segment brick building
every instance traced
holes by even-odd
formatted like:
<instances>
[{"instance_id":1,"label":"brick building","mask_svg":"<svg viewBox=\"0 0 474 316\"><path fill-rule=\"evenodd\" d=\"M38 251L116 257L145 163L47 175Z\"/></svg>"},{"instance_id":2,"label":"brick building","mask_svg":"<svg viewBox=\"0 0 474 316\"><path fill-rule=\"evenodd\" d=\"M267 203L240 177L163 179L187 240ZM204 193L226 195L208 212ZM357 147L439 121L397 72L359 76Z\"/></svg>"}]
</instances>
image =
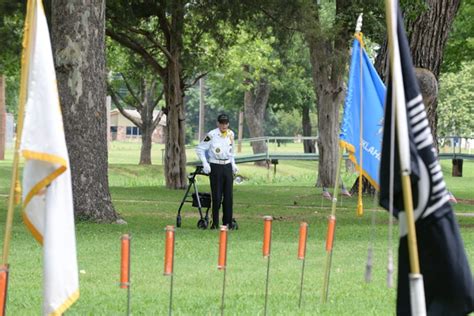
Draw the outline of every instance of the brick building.
<instances>
[{"instance_id":1,"label":"brick building","mask_svg":"<svg viewBox=\"0 0 474 316\"><path fill-rule=\"evenodd\" d=\"M110 111L110 136L112 141L141 140L141 133L140 129L124 116L120 112L117 108ZM164 129L166 125L166 115L163 115L157 127L154 131L152 137L152 141L155 143L164 143ZM135 110L128 110L124 110L130 115L140 120L140 114ZM161 111L154 111L153 116L155 119Z\"/></svg>"}]
</instances>

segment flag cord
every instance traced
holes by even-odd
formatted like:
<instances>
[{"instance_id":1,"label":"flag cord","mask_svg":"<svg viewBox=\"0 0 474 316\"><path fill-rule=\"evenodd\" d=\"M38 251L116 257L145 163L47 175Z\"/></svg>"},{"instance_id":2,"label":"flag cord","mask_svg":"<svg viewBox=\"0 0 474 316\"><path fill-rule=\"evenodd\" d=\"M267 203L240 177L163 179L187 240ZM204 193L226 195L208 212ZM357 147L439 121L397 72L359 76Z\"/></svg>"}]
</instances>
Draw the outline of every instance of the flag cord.
<instances>
[{"instance_id":1,"label":"flag cord","mask_svg":"<svg viewBox=\"0 0 474 316\"><path fill-rule=\"evenodd\" d=\"M393 200L394 190L393 186L394 182L394 154L395 150L394 137L394 107L392 107L391 133L390 146L390 165L389 178L390 176L389 185L389 216L388 239L388 251L387 274L387 286L392 288L393 284Z\"/></svg>"},{"instance_id":2,"label":"flag cord","mask_svg":"<svg viewBox=\"0 0 474 316\"><path fill-rule=\"evenodd\" d=\"M365 275L365 280L367 283L371 282L372 278L373 256L373 252L375 236L376 213L376 206L378 202L377 196L375 193L373 201L373 206L371 210L372 213L371 218L371 228L370 233L368 250L366 266Z\"/></svg>"},{"instance_id":3,"label":"flag cord","mask_svg":"<svg viewBox=\"0 0 474 316\"><path fill-rule=\"evenodd\" d=\"M23 50L21 64L21 80L19 100L19 107L17 127L17 133L15 143L10 191L5 229L5 233L2 257L2 263L3 265L7 264L9 252L13 221L13 216L15 205L16 196L20 194L20 192L16 192L15 188L19 187L18 182L18 172L20 156L20 145L23 127L24 117L24 111L26 100L26 87L28 78L30 54L31 52L30 45L30 27L32 24L34 16L32 11L35 6L34 0L30 0L28 3L24 27L24 36L22 44Z\"/></svg>"},{"instance_id":4,"label":"flag cord","mask_svg":"<svg viewBox=\"0 0 474 316\"><path fill-rule=\"evenodd\" d=\"M394 189L394 175L395 135L395 108L393 105L391 108L390 145L390 151L389 190L389 216L388 239L388 249L387 272L387 287L393 287L393 238L393 211Z\"/></svg>"}]
</instances>

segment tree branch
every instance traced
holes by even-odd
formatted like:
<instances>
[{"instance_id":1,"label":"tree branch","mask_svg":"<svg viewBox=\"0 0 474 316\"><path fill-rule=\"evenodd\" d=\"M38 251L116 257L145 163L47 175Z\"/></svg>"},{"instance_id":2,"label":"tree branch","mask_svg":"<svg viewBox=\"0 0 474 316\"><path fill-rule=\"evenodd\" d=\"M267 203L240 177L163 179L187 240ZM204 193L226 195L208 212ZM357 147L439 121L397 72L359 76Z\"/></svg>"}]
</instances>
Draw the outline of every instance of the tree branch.
<instances>
[{"instance_id":1,"label":"tree branch","mask_svg":"<svg viewBox=\"0 0 474 316\"><path fill-rule=\"evenodd\" d=\"M152 125L152 126L154 130L158 125L164 113L164 111L160 110L160 111L155 119L153 120ZM160 100L162 100L164 94L164 90L163 88L160 94L155 101L152 108L153 109L152 112L153 114L153 111L156 107L158 104Z\"/></svg>"},{"instance_id":2,"label":"tree branch","mask_svg":"<svg viewBox=\"0 0 474 316\"><path fill-rule=\"evenodd\" d=\"M108 90L111 97L112 101L116 106L122 115L128 119L135 125L140 128L142 128L142 122L141 122L134 117L127 113L120 103L119 98L113 89L109 84L108 86Z\"/></svg>"},{"instance_id":3,"label":"tree branch","mask_svg":"<svg viewBox=\"0 0 474 316\"><path fill-rule=\"evenodd\" d=\"M161 51L162 51L165 56L172 62L174 61L174 60L168 49L165 47L160 43L153 38L153 34L147 31L139 29L131 28L130 31L135 33L141 35L145 36L147 39Z\"/></svg>"},{"instance_id":4,"label":"tree branch","mask_svg":"<svg viewBox=\"0 0 474 316\"><path fill-rule=\"evenodd\" d=\"M189 88L193 86L202 78L208 74L208 72L204 72L206 73L202 73L195 78L194 79L191 84L185 84L184 86L184 90Z\"/></svg>"},{"instance_id":5,"label":"tree branch","mask_svg":"<svg viewBox=\"0 0 474 316\"><path fill-rule=\"evenodd\" d=\"M134 107L138 110L141 110L143 107L143 105L139 98L136 96L131 86L126 78L123 73L120 73L121 76L124 81L125 85L126 85L127 89L132 96L134 100L135 100L138 105L137 106L131 105Z\"/></svg>"},{"instance_id":6,"label":"tree branch","mask_svg":"<svg viewBox=\"0 0 474 316\"><path fill-rule=\"evenodd\" d=\"M123 33L114 31L106 28L106 35L108 36L120 44L130 49L140 55L147 63L151 65L154 70L163 78L166 74L165 72L165 68L161 66L149 52L139 43L127 35Z\"/></svg>"},{"instance_id":7,"label":"tree branch","mask_svg":"<svg viewBox=\"0 0 474 316\"><path fill-rule=\"evenodd\" d=\"M170 27L165 15L166 9L166 2L165 4L163 0L160 0L159 3L159 10L157 10L157 13L160 26L165 36L165 38L167 41L170 37Z\"/></svg>"}]
</instances>

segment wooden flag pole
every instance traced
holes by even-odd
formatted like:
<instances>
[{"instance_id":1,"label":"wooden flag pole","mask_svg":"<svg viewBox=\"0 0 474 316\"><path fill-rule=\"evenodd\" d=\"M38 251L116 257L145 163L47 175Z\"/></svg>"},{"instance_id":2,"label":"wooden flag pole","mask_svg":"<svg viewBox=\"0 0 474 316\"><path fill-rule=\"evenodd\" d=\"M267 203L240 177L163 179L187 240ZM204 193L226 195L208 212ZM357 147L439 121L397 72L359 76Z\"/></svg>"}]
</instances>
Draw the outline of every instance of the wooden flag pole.
<instances>
[{"instance_id":1,"label":"wooden flag pole","mask_svg":"<svg viewBox=\"0 0 474 316\"><path fill-rule=\"evenodd\" d=\"M27 10L24 27L24 35L22 44L23 48L21 66L21 80L19 100L19 108L17 126L17 131L14 151L12 173L7 214L5 229L5 233L2 258L2 265L7 265L12 231L13 219L15 204L19 204L20 200L21 190L18 178L18 171L20 155L20 147L24 118L24 111L26 100L29 66L28 62L30 58L30 52L31 50L29 46L30 38L30 27L33 22L33 15L34 1L32 0L28 0Z\"/></svg>"},{"instance_id":2,"label":"wooden flag pole","mask_svg":"<svg viewBox=\"0 0 474 316\"><path fill-rule=\"evenodd\" d=\"M222 297L221 298L221 315L224 315L224 303L225 295L226 275L226 271L227 247L227 243L228 229L227 225L222 225L220 228L219 246L218 269L220 270L224 270L223 277Z\"/></svg>"},{"instance_id":3,"label":"wooden flag pole","mask_svg":"<svg viewBox=\"0 0 474 316\"><path fill-rule=\"evenodd\" d=\"M326 250L327 254L326 259L325 273L324 282L321 299L322 304L327 302L329 285L330 269L331 269L332 251L334 238L336 218L336 214L337 198L339 182L340 172L342 162L343 154L344 147L340 146L339 153L339 157L337 165L335 183L332 204L331 214L328 219L328 228L326 242Z\"/></svg>"},{"instance_id":4,"label":"wooden flag pole","mask_svg":"<svg viewBox=\"0 0 474 316\"><path fill-rule=\"evenodd\" d=\"M127 315L131 315L131 293L130 266L131 260L130 262L131 255L130 250L131 238L130 234L124 234L121 238L121 276L120 287L127 290Z\"/></svg>"},{"instance_id":5,"label":"wooden flag pole","mask_svg":"<svg viewBox=\"0 0 474 316\"><path fill-rule=\"evenodd\" d=\"M172 315L172 310L173 278L174 256L174 250L175 236L174 238L175 229L173 225L169 225L165 227L165 249L164 272L164 276L170 275L170 288L169 311L169 315Z\"/></svg>"},{"instance_id":6,"label":"wooden flag pole","mask_svg":"<svg viewBox=\"0 0 474 316\"><path fill-rule=\"evenodd\" d=\"M34 4L32 0L28 0L27 10L24 27L24 35L22 45L23 47L21 65L21 72L18 119L17 124L17 131L14 150L12 172L5 229L2 257L2 261L0 269L0 316L5 315L6 309L8 286L9 269L8 260L13 222L13 217L15 206L19 204L21 200L21 189L18 178L19 174L20 147L24 118L24 111L26 100L28 73L28 62L30 58L30 49L29 45L30 39L30 25L32 24Z\"/></svg>"},{"instance_id":7,"label":"wooden flag pole","mask_svg":"<svg viewBox=\"0 0 474 316\"><path fill-rule=\"evenodd\" d=\"M273 220L272 216L264 216L264 227L263 252L263 257L268 259L267 260L267 264L266 283L265 294L264 315L268 314L267 313L268 290L269 280L270 265L271 251L271 246L272 224L272 220Z\"/></svg>"},{"instance_id":8,"label":"wooden flag pole","mask_svg":"<svg viewBox=\"0 0 474 316\"><path fill-rule=\"evenodd\" d=\"M303 287L304 278L305 262L306 247L307 239L307 231L308 225L305 221L300 224L299 238L298 257L299 260L302 260L302 265L301 280L300 289L299 304L299 308L301 308L302 299Z\"/></svg>"}]
</instances>

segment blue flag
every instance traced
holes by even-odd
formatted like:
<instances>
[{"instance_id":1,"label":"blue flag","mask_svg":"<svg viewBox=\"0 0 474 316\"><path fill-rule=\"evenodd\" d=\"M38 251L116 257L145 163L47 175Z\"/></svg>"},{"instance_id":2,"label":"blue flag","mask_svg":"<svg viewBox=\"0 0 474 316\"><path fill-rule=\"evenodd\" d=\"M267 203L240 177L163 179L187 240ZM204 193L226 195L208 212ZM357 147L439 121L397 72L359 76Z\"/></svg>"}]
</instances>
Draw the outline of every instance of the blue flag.
<instances>
[{"instance_id":1,"label":"blue flag","mask_svg":"<svg viewBox=\"0 0 474 316\"><path fill-rule=\"evenodd\" d=\"M361 107L362 109L362 166L363 174L378 191L379 187L379 173L381 153L382 124L384 112L384 104L386 89L359 40L357 38L353 40L352 54L347 92L344 107L344 114L341 125L340 144L348 151L350 159L355 163L357 167L361 167L360 155Z\"/></svg>"}]
</instances>

